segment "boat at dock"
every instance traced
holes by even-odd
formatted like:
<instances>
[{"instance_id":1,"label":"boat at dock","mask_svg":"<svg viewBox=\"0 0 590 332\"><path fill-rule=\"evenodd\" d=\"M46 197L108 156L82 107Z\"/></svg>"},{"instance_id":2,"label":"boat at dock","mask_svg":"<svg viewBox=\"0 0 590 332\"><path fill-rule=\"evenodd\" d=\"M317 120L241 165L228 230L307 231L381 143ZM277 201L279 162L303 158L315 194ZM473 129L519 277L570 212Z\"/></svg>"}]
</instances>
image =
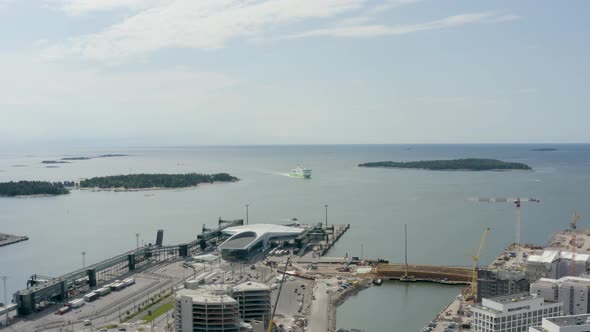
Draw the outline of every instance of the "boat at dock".
<instances>
[{"instance_id":1,"label":"boat at dock","mask_svg":"<svg viewBox=\"0 0 590 332\"><path fill-rule=\"evenodd\" d=\"M290 175L292 177L299 178L303 178L307 179L311 178L311 169L307 168L304 168L299 165L295 168L296 169L291 170Z\"/></svg>"},{"instance_id":2,"label":"boat at dock","mask_svg":"<svg viewBox=\"0 0 590 332\"><path fill-rule=\"evenodd\" d=\"M380 278L376 279L374 279L373 282L373 284L377 286L381 286L383 282L384 281Z\"/></svg>"}]
</instances>

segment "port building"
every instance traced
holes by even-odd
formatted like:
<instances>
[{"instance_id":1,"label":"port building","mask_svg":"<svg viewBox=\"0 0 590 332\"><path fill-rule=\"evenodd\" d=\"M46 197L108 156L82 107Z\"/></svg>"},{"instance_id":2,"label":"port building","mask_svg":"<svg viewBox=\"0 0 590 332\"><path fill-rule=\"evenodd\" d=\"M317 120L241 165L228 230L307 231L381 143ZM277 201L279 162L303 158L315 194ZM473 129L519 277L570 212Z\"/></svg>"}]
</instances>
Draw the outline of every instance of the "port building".
<instances>
[{"instance_id":1,"label":"port building","mask_svg":"<svg viewBox=\"0 0 590 332\"><path fill-rule=\"evenodd\" d=\"M542 251L544 252L540 255L530 255L527 257L526 264L527 278L531 283L543 278L558 279L567 276L577 276L587 272L590 265L590 255L556 250L550 249Z\"/></svg>"},{"instance_id":2,"label":"port building","mask_svg":"<svg viewBox=\"0 0 590 332\"><path fill-rule=\"evenodd\" d=\"M590 314L584 314L582 315L574 315L564 316L552 318L543 318L541 326L535 327L531 327L528 332L583 332L590 331Z\"/></svg>"},{"instance_id":3,"label":"port building","mask_svg":"<svg viewBox=\"0 0 590 332\"><path fill-rule=\"evenodd\" d=\"M590 313L590 279L578 277L565 277L558 279L553 279L543 278L532 284L530 293L543 298L548 301L559 301L563 303L563 310L564 314L568 315L585 314Z\"/></svg>"},{"instance_id":4,"label":"port building","mask_svg":"<svg viewBox=\"0 0 590 332\"><path fill-rule=\"evenodd\" d=\"M271 309L271 295L270 288L265 284L254 282L246 282L233 287L232 292L232 297L238 301L239 309L239 317L244 320L251 321L255 320L257 321L264 322L264 326L268 326L268 322L270 321Z\"/></svg>"},{"instance_id":5,"label":"port building","mask_svg":"<svg viewBox=\"0 0 590 332\"><path fill-rule=\"evenodd\" d=\"M481 305L476 305L471 308L473 320L472 327L472 331L477 332L500 332L527 331L529 327L542 325L542 318L558 317L562 312L562 304L559 302L552 302L546 301L541 297L534 296L527 293L515 294L483 299Z\"/></svg>"},{"instance_id":6,"label":"port building","mask_svg":"<svg viewBox=\"0 0 590 332\"><path fill-rule=\"evenodd\" d=\"M252 224L240 226L230 227L223 230L223 233L230 237L218 246L219 251L220 249L222 259L229 261L240 261L247 260L254 255L262 251L269 246L270 241L285 241L292 240L305 231L303 228L271 224Z\"/></svg>"}]
</instances>

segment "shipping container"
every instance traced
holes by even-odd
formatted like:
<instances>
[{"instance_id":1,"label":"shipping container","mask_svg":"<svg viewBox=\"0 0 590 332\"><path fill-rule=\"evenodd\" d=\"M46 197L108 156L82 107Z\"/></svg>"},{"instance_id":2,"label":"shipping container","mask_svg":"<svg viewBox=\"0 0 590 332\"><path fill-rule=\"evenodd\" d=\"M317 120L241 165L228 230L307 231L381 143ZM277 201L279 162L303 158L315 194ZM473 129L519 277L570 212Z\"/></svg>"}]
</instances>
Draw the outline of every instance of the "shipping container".
<instances>
[{"instance_id":1,"label":"shipping container","mask_svg":"<svg viewBox=\"0 0 590 332\"><path fill-rule=\"evenodd\" d=\"M80 307L85 304L84 299L75 299L77 300L73 300L68 303L68 306L73 309L76 308Z\"/></svg>"},{"instance_id":2,"label":"shipping container","mask_svg":"<svg viewBox=\"0 0 590 332\"><path fill-rule=\"evenodd\" d=\"M135 279L133 278L128 278L124 280L123 283L125 286L129 286L135 283Z\"/></svg>"},{"instance_id":3,"label":"shipping container","mask_svg":"<svg viewBox=\"0 0 590 332\"><path fill-rule=\"evenodd\" d=\"M84 299L86 302L90 302L96 300L99 296L99 294L94 292L92 292L85 295L84 294Z\"/></svg>"},{"instance_id":4,"label":"shipping container","mask_svg":"<svg viewBox=\"0 0 590 332\"><path fill-rule=\"evenodd\" d=\"M107 294L111 292L111 288L103 287L101 288L96 290L95 292L99 294L101 296L107 295Z\"/></svg>"},{"instance_id":5,"label":"shipping container","mask_svg":"<svg viewBox=\"0 0 590 332\"><path fill-rule=\"evenodd\" d=\"M66 306L65 306L61 308L56 312L56 314L61 315L62 315L68 312L69 310L70 312L70 308Z\"/></svg>"},{"instance_id":6,"label":"shipping container","mask_svg":"<svg viewBox=\"0 0 590 332\"><path fill-rule=\"evenodd\" d=\"M123 283L119 283L115 284L110 288L114 291L119 291L126 287L125 286Z\"/></svg>"}]
</instances>

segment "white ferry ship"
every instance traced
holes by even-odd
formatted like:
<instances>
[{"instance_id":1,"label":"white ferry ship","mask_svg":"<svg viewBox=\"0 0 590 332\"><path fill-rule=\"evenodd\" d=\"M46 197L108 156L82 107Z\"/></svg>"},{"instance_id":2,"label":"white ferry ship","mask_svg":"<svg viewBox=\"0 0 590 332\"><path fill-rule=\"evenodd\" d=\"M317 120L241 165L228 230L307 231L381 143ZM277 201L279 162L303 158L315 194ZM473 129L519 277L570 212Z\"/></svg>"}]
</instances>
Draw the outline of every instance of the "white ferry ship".
<instances>
[{"instance_id":1,"label":"white ferry ship","mask_svg":"<svg viewBox=\"0 0 590 332\"><path fill-rule=\"evenodd\" d=\"M305 168L303 168L299 165L289 173L291 177L301 178L305 178L307 179L311 177L311 169Z\"/></svg>"}]
</instances>

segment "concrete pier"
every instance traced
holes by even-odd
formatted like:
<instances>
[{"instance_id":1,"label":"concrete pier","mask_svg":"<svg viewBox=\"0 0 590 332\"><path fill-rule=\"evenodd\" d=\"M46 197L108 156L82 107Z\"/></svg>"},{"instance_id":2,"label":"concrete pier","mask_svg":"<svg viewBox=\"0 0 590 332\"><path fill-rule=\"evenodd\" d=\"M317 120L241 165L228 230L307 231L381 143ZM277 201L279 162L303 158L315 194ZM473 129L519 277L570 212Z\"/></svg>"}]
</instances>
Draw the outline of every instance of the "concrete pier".
<instances>
[{"instance_id":1,"label":"concrete pier","mask_svg":"<svg viewBox=\"0 0 590 332\"><path fill-rule=\"evenodd\" d=\"M0 233L0 247L5 246L19 242L28 240L28 236L20 236L2 233Z\"/></svg>"},{"instance_id":2,"label":"concrete pier","mask_svg":"<svg viewBox=\"0 0 590 332\"><path fill-rule=\"evenodd\" d=\"M327 234L327 240L323 243L322 244L322 248L319 252L321 256L322 256L328 252L331 248L342 236L350 227L350 224L335 224L330 227L325 231L327 231L331 229L333 230L332 234L328 233Z\"/></svg>"}]
</instances>

